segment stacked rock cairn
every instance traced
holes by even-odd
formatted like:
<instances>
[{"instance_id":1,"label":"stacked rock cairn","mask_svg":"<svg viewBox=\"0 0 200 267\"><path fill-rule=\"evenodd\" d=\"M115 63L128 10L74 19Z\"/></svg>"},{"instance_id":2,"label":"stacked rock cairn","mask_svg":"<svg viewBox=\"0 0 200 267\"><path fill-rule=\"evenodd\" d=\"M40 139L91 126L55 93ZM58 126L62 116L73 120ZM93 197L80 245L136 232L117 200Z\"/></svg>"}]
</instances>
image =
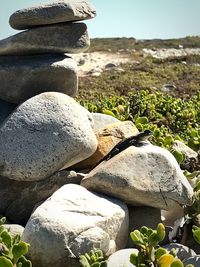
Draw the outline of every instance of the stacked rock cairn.
<instances>
[{"instance_id":1,"label":"stacked rock cairn","mask_svg":"<svg viewBox=\"0 0 200 267\"><path fill-rule=\"evenodd\" d=\"M90 42L85 24L77 21L93 18L96 14L95 7L83 0L62 0L32 7L17 11L10 16L10 25L15 29L24 31L0 41L0 201L0 215L6 216L12 223L17 223L26 227L22 231L22 239L30 244L29 255L33 263L33 267L79 267L78 257L93 248L100 248L107 257L117 250L130 246L129 232L139 224L145 225L148 218L153 224L159 222L161 217L161 209L169 210L176 204L191 205L193 192L190 185L173 156L169 152L150 144L143 147L130 147L106 162L103 162L92 169L109 150L108 143L112 146L114 140L138 134L138 130L132 122L116 122L107 127L97 127L100 133L95 135L94 128L95 117L73 99L77 92L78 86L77 64L68 54L83 52L89 47ZM118 256L116 262L108 267L119 267L118 261L124 257ZM90 171L85 175L74 171L81 171L87 167ZM120 132L121 136L117 138Z\"/></svg>"},{"instance_id":2,"label":"stacked rock cairn","mask_svg":"<svg viewBox=\"0 0 200 267\"><path fill-rule=\"evenodd\" d=\"M20 103L37 94L47 91L55 91L64 93L72 97L76 96L77 90L77 69L76 64L73 59L64 53L77 53L86 51L89 48L90 42L87 31L87 27L85 23L77 22L95 17L96 11L92 5L83 0L74 0L61 1L63 0L40 5L34 6L19 10L13 13L10 17L9 22L12 28L19 30L26 30L14 35L0 41L0 78L1 84L0 99L13 103Z\"/></svg>"}]
</instances>

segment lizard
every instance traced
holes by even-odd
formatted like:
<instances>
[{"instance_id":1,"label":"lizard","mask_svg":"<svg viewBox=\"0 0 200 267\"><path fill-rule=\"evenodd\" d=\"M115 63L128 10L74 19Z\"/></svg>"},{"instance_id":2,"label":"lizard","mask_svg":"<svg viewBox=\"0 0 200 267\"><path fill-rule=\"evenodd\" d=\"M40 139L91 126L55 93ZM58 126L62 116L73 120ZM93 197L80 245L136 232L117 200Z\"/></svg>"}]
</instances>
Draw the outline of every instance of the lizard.
<instances>
[{"instance_id":1,"label":"lizard","mask_svg":"<svg viewBox=\"0 0 200 267\"><path fill-rule=\"evenodd\" d=\"M149 137L153 135L153 132L150 130L146 130L144 131L139 133L139 134L126 138L115 145L108 154L103 157L94 167L95 167L101 163L101 162L106 161L110 159L124 150L130 146L138 146L136 147L142 146L146 144Z\"/></svg>"}]
</instances>

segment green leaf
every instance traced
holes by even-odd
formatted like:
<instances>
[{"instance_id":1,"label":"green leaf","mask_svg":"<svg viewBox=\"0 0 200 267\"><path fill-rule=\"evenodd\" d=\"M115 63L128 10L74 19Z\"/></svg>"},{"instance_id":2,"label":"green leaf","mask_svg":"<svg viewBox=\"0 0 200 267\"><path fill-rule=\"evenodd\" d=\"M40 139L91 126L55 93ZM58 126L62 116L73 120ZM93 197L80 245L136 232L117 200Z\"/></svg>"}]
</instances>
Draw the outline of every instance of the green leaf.
<instances>
[{"instance_id":1,"label":"green leaf","mask_svg":"<svg viewBox=\"0 0 200 267\"><path fill-rule=\"evenodd\" d=\"M26 243L22 241L18 242L20 243L14 245L12 249L13 257L15 264L21 256L27 254L28 252L29 245Z\"/></svg>"},{"instance_id":2,"label":"green leaf","mask_svg":"<svg viewBox=\"0 0 200 267\"><path fill-rule=\"evenodd\" d=\"M194 227L194 225L192 229L193 235L193 236L196 242L200 244L200 228L198 227Z\"/></svg>"},{"instance_id":3,"label":"green leaf","mask_svg":"<svg viewBox=\"0 0 200 267\"><path fill-rule=\"evenodd\" d=\"M181 260L180 259L176 259L172 262L171 267L184 267L184 266Z\"/></svg>"},{"instance_id":4,"label":"green leaf","mask_svg":"<svg viewBox=\"0 0 200 267\"><path fill-rule=\"evenodd\" d=\"M155 252L155 256L157 260L163 255L167 253L167 250L161 247L159 247Z\"/></svg>"},{"instance_id":5,"label":"green leaf","mask_svg":"<svg viewBox=\"0 0 200 267\"><path fill-rule=\"evenodd\" d=\"M131 254L130 255L130 261L133 265L138 266L138 255L134 253L133 253Z\"/></svg>"},{"instance_id":6,"label":"green leaf","mask_svg":"<svg viewBox=\"0 0 200 267\"><path fill-rule=\"evenodd\" d=\"M107 109L104 109L103 112L104 114L109 115L115 117L116 117L114 113L111 111Z\"/></svg>"},{"instance_id":7,"label":"green leaf","mask_svg":"<svg viewBox=\"0 0 200 267\"><path fill-rule=\"evenodd\" d=\"M179 164L180 164L184 161L185 157L184 154L174 149L172 150L171 151L171 152L176 159Z\"/></svg>"},{"instance_id":8,"label":"green leaf","mask_svg":"<svg viewBox=\"0 0 200 267\"><path fill-rule=\"evenodd\" d=\"M0 256L0 266L3 267L13 267L13 265L11 261L5 257L4 256Z\"/></svg>"},{"instance_id":9,"label":"green leaf","mask_svg":"<svg viewBox=\"0 0 200 267\"><path fill-rule=\"evenodd\" d=\"M21 264L22 267L32 267L32 264L30 260L28 260L23 256L21 256L18 261L17 266L18 267L18 264Z\"/></svg>"},{"instance_id":10,"label":"green leaf","mask_svg":"<svg viewBox=\"0 0 200 267\"><path fill-rule=\"evenodd\" d=\"M163 240L165 237L165 226L161 223L159 223L157 227L157 234L159 238L159 242Z\"/></svg>"},{"instance_id":11,"label":"green leaf","mask_svg":"<svg viewBox=\"0 0 200 267\"><path fill-rule=\"evenodd\" d=\"M164 145L169 147L170 146L172 145L174 141L172 136L171 135L167 135L164 140Z\"/></svg>"},{"instance_id":12,"label":"green leaf","mask_svg":"<svg viewBox=\"0 0 200 267\"><path fill-rule=\"evenodd\" d=\"M6 220L5 216L4 218L3 216L0 220L0 225L1 225L5 224Z\"/></svg>"},{"instance_id":13,"label":"green leaf","mask_svg":"<svg viewBox=\"0 0 200 267\"><path fill-rule=\"evenodd\" d=\"M140 232L144 235L146 235L148 232L149 228L145 226L143 226L140 228Z\"/></svg>"},{"instance_id":14,"label":"green leaf","mask_svg":"<svg viewBox=\"0 0 200 267\"><path fill-rule=\"evenodd\" d=\"M160 239L158 234L156 233L158 232L153 232L149 237L149 243L151 246L155 246L159 243Z\"/></svg>"},{"instance_id":15,"label":"green leaf","mask_svg":"<svg viewBox=\"0 0 200 267\"><path fill-rule=\"evenodd\" d=\"M87 259L84 255L81 255L79 258L79 263L80 263L82 267L90 267L90 265Z\"/></svg>"},{"instance_id":16,"label":"green leaf","mask_svg":"<svg viewBox=\"0 0 200 267\"><path fill-rule=\"evenodd\" d=\"M148 124L148 118L146 117L138 117L135 122L136 126L139 124Z\"/></svg>"},{"instance_id":17,"label":"green leaf","mask_svg":"<svg viewBox=\"0 0 200 267\"><path fill-rule=\"evenodd\" d=\"M143 239L144 237L142 233L138 230L134 230L134 231L130 233L130 236L133 241L134 242L138 244L138 243L143 244L144 244Z\"/></svg>"},{"instance_id":18,"label":"green leaf","mask_svg":"<svg viewBox=\"0 0 200 267\"><path fill-rule=\"evenodd\" d=\"M3 230L5 231L1 232L1 235L0 235L2 239L2 242L9 248L11 248L12 242L12 238L8 231L7 230Z\"/></svg>"}]
</instances>

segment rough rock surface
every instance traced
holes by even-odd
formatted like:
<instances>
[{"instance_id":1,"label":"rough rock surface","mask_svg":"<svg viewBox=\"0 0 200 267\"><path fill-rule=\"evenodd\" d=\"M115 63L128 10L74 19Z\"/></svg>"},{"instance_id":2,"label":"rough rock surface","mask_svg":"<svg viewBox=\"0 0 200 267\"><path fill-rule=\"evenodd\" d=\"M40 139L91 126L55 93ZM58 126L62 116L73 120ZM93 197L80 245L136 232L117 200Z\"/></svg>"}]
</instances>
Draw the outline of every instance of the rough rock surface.
<instances>
[{"instance_id":1,"label":"rough rock surface","mask_svg":"<svg viewBox=\"0 0 200 267\"><path fill-rule=\"evenodd\" d=\"M33 181L45 179L60 169L64 166L68 167L88 157L95 152L97 145L96 137L91 127L91 120L90 113L76 102L75 100L65 94L53 92L47 92L33 97L28 100L17 107L13 113L3 123L0 128L0 175L16 180L23 181Z\"/></svg>"},{"instance_id":2,"label":"rough rock surface","mask_svg":"<svg viewBox=\"0 0 200 267\"><path fill-rule=\"evenodd\" d=\"M185 266L188 264L193 264L194 266L195 267L199 267L200 265L200 255L195 255L197 256L194 256L184 260L183 262Z\"/></svg>"},{"instance_id":3,"label":"rough rock surface","mask_svg":"<svg viewBox=\"0 0 200 267\"><path fill-rule=\"evenodd\" d=\"M38 266L42 267L51 266L57 267L80 266L77 259L80 255L95 247L102 249L105 254L110 246L109 242L115 240L116 250L125 246L128 233L128 213L127 206L120 201L97 194L92 193L78 185L70 184L62 187L58 190L47 200L33 212L25 228L23 235L23 239L30 244L30 256L33 261L33 266ZM98 240L98 234L102 238Z\"/></svg>"},{"instance_id":4,"label":"rough rock surface","mask_svg":"<svg viewBox=\"0 0 200 267\"><path fill-rule=\"evenodd\" d=\"M184 161L181 163L181 167L182 169L186 169L192 172L193 171L197 169L193 166L197 165L198 159L198 153L193 150L182 142L178 140L175 140L173 145L173 149L177 150L177 151L182 153L185 157Z\"/></svg>"},{"instance_id":5,"label":"rough rock surface","mask_svg":"<svg viewBox=\"0 0 200 267\"><path fill-rule=\"evenodd\" d=\"M163 223L168 226L173 226L175 221L178 219L183 218L184 216L184 208L179 205L178 203L174 203L173 207L170 208L170 210L162 210L161 212Z\"/></svg>"},{"instance_id":6,"label":"rough rock surface","mask_svg":"<svg viewBox=\"0 0 200 267\"><path fill-rule=\"evenodd\" d=\"M78 87L77 66L75 61L69 57L60 54L60 55L51 54L49 55L43 55L21 56L0 56L0 78L1 82L0 93L0 98L6 101L14 103L19 103L26 100L31 97L40 93L47 91L56 91L64 93L72 97L76 95Z\"/></svg>"},{"instance_id":7,"label":"rough rock surface","mask_svg":"<svg viewBox=\"0 0 200 267\"><path fill-rule=\"evenodd\" d=\"M4 224L4 226L9 232L13 237L17 235L18 235L22 236L24 229L24 227L20 225L16 224Z\"/></svg>"},{"instance_id":8,"label":"rough rock surface","mask_svg":"<svg viewBox=\"0 0 200 267\"><path fill-rule=\"evenodd\" d=\"M132 135L137 135L139 132L137 128L135 126L132 121L125 121L121 122L121 121L109 125L106 127L96 130L95 133L98 141L98 145L97 149L94 154L90 157L81 162L77 163L73 168L76 170L90 169L94 167L118 142Z\"/></svg>"},{"instance_id":9,"label":"rough rock surface","mask_svg":"<svg viewBox=\"0 0 200 267\"><path fill-rule=\"evenodd\" d=\"M103 162L95 168L88 174L84 178L80 184L88 189L107 194L108 195L116 197L134 206L137 205L149 206L169 210L175 203L190 205L192 201L193 190L186 178L183 174L176 160L170 152L162 148L148 144L148 145L137 147L132 146L123 151L109 160Z\"/></svg>"},{"instance_id":10,"label":"rough rock surface","mask_svg":"<svg viewBox=\"0 0 200 267\"><path fill-rule=\"evenodd\" d=\"M0 41L0 55L28 55L33 54L56 53L76 53L83 52L89 48L90 42L87 31L87 26L83 23L63 23L59 24L51 25L43 27L37 27L29 30L23 31L15 35L9 37Z\"/></svg>"},{"instance_id":11,"label":"rough rock surface","mask_svg":"<svg viewBox=\"0 0 200 267\"><path fill-rule=\"evenodd\" d=\"M99 128L104 128L110 124L118 122L120 122L119 120L112 116L100 113L91 113L92 116L94 121L94 130L101 129Z\"/></svg>"},{"instance_id":12,"label":"rough rock surface","mask_svg":"<svg viewBox=\"0 0 200 267\"><path fill-rule=\"evenodd\" d=\"M196 255L196 253L190 248L181 244L177 243L173 243L169 244L163 247L168 251L169 253L171 249L175 249L177 254L177 256L180 260L184 261L183 260Z\"/></svg>"},{"instance_id":13,"label":"rough rock surface","mask_svg":"<svg viewBox=\"0 0 200 267\"><path fill-rule=\"evenodd\" d=\"M51 176L41 181L32 181L34 182L26 181L17 181L6 178L0 176L0 213L5 214L6 218L13 222L25 225L29 218L34 208L39 202L44 201L49 197L57 190L64 185L69 183L80 184L80 182L83 177L81 174L77 174L76 172L63 170L58 172Z\"/></svg>"},{"instance_id":14,"label":"rough rock surface","mask_svg":"<svg viewBox=\"0 0 200 267\"><path fill-rule=\"evenodd\" d=\"M51 3L46 3L29 7L19 10L15 12L10 16L9 23L12 28L20 30L30 28L36 26L65 22L90 19L96 16L96 12L95 8L91 4L86 1L82 0L75 0L77 1L67 0L63 1L59 0L60 1L55 1Z\"/></svg>"}]
</instances>

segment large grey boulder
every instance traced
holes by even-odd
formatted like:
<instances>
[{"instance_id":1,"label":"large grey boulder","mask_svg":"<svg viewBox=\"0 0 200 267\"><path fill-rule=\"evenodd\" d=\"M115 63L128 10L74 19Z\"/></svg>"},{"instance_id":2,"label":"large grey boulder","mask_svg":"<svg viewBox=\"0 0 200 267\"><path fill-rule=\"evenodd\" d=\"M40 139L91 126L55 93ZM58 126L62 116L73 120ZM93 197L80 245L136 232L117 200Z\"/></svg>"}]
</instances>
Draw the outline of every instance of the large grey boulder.
<instances>
[{"instance_id":1,"label":"large grey boulder","mask_svg":"<svg viewBox=\"0 0 200 267\"><path fill-rule=\"evenodd\" d=\"M9 21L11 27L20 30L30 28L35 26L53 24L57 23L90 19L96 16L96 8L86 1L82 0L75 0L77 1L68 0L61 1L56 1L33 6L18 10L11 15Z\"/></svg>"},{"instance_id":2,"label":"large grey boulder","mask_svg":"<svg viewBox=\"0 0 200 267\"><path fill-rule=\"evenodd\" d=\"M169 210L177 201L180 204L190 205L192 201L193 190L186 178L183 174L176 160L170 152L162 148L150 144L137 147L132 146L123 151L107 161L103 162L95 168L88 174L84 178L80 184L88 189L103 193L120 199L132 205L152 206L152 207Z\"/></svg>"},{"instance_id":3,"label":"large grey boulder","mask_svg":"<svg viewBox=\"0 0 200 267\"><path fill-rule=\"evenodd\" d=\"M34 182L26 181L18 181L12 180L8 178L0 176L0 213L5 214L6 218L13 222L23 225L25 225L29 218L34 208L39 202L44 201L49 197L57 190L64 185L70 183L79 184L83 176L73 171L62 170L47 178L41 181L32 181Z\"/></svg>"},{"instance_id":4,"label":"large grey boulder","mask_svg":"<svg viewBox=\"0 0 200 267\"><path fill-rule=\"evenodd\" d=\"M87 31L87 26L83 23L61 23L43 27L39 27L23 31L15 35L9 37L0 41L0 55L28 55L33 54L56 53L76 53L83 52L89 48L90 42Z\"/></svg>"},{"instance_id":5,"label":"large grey boulder","mask_svg":"<svg viewBox=\"0 0 200 267\"><path fill-rule=\"evenodd\" d=\"M91 120L90 113L73 99L65 94L53 92L46 92L31 98L17 107L13 113L1 124L0 131L0 175L16 180L23 181L33 181L45 179L63 167L68 167L88 157L95 152L97 145L97 139L91 127Z\"/></svg>"},{"instance_id":6,"label":"large grey boulder","mask_svg":"<svg viewBox=\"0 0 200 267\"><path fill-rule=\"evenodd\" d=\"M1 83L0 92L0 98L6 101L14 103L19 103L28 99L33 96L46 91L55 91L61 92L73 97L76 95L78 87L77 66L75 61L71 58L64 55L58 54L52 54L48 55L43 55L21 56L0 56L0 79Z\"/></svg>"},{"instance_id":7,"label":"large grey boulder","mask_svg":"<svg viewBox=\"0 0 200 267\"><path fill-rule=\"evenodd\" d=\"M25 228L23 235L23 239L30 244L30 256L34 266L47 267L45 266L63 267L80 266L77 259L82 254L96 248L101 248L105 254L109 249L111 243L115 242L116 250L125 247L128 234L128 213L127 206L122 202L118 200L106 197L102 195L92 193L78 185L69 184L62 187L58 190L47 200L33 212Z\"/></svg>"}]
</instances>

